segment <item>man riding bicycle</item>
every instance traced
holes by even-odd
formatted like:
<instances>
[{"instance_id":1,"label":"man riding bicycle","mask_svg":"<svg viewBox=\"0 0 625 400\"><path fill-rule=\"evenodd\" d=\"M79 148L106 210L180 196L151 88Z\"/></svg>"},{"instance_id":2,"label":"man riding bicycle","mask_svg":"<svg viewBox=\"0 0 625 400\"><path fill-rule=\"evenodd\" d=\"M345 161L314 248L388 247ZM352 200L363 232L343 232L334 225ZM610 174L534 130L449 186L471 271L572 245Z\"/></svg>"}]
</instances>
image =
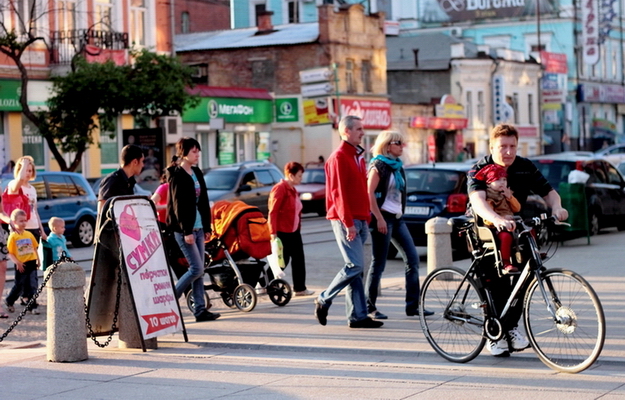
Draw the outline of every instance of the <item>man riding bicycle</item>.
<instances>
[{"instance_id":1,"label":"man riding bicycle","mask_svg":"<svg viewBox=\"0 0 625 400\"><path fill-rule=\"evenodd\" d=\"M518 132L514 126L507 124L499 124L490 131L490 147L491 155L486 156L477 162L468 173L468 187L469 199L473 213L485 220L491 221L496 229L514 231L515 227L515 221L499 216L486 201L486 181L474 179L479 170L490 164L498 164L506 169L508 177L508 184L514 195L521 205L521 210L525 205L528 195L532 193L541 195L551 209L554 216L561 221L568 218L568 212L561 205L561 198L530 160L516 155L518 142ZM503 330L508 333L509 344L505 337L498 341L488 341L488 348L493 356L508 356L511 345L513 351L519 351L529 347L529 342L518 330L518 322L522 314L522 302L518 301L510 308L507 319L503 322ZM492 283L490 287L495 305L498 309L502 309L513 289L512 279L508 276L500 277L495 267L490 271L485 271L487 278Z\"/></svg>"}]
</instances>

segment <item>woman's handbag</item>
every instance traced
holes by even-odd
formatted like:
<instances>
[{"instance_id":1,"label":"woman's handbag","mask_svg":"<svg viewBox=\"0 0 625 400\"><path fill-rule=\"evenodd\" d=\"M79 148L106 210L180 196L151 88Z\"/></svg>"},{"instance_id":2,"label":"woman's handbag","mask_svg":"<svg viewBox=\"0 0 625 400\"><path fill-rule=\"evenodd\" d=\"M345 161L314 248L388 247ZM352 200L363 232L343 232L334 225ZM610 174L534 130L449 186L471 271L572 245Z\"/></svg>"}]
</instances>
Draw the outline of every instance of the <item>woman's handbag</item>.
<instances>
[{"instance_id":1,"label":"woman's handbag","mask_svg":"<svg viewBox=\"0 0 625 400\"><path fill-rule=\"evenodd\" d=\"M285 269L285 264L283 256L283 247L282 243L280 239L276 237L275 239L271 240L272 253L267 256L267 260L275 278L281 278L286 274L282 271Z\"/></svg>"},{"instance_id":2,"label":"woman's handbag","mask_svg":"<svg viewBox=\"0 0 625 400\"><path fill-rule=\"evenodd\" d=\"M21 187L19 188L19 192L15 194L9 194L7 186L2 194L2 206L5 213L10 216L14 209L20 209L26 212L26 217L28 221L30 218L31 212L31 208L29 199L23 192Z\"/></svg>"}]
</instances>

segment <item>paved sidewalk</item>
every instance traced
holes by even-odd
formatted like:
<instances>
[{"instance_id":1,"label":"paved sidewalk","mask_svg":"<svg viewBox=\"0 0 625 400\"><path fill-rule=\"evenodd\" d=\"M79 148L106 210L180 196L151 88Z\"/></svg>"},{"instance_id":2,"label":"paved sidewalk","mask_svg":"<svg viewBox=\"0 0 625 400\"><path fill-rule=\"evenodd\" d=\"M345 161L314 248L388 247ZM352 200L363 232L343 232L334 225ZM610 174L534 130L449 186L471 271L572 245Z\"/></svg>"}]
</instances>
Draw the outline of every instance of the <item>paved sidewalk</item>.
<instances>
[{"instance_id":1,"label":"paved sidewalk","mask_svg":"<svg viewBox=\"0 0 625 400\"><path fill-rule=\"evenodd\" d=\"M404 316L402 265L399 260L390 261L382 283L383 291L377 306L390 317L381 329L349 329L346 323L343 296L339 296L330 310L327 327L319 325L313 315L313 296L293 298L286 307L277 307L265 296L259 296L259 304L250 314L229 309L218 299L214 299L214 310L223 313L218 321L195 323L189 311L182 308L190 342L185 343L181 333L160 337L157 351L118 350L116 337L108 348L100 349L89 340L89 360L77 363L50 363L45 361L45 340L0 342L0 376L2 398L15 400L28 399L173 399L243 398L264 399L321 398L471 398L498 397L504 389L508 398L569 399L573 391L575 399L625 398L625 316L621 308L625 301L625 277L623 273L622 245L625 234L613 231L594 238L591 247L576 241L567 243L547 265L551 267L566 267L581 273L595 288L604 306L608 328L606 343L600 360L592 368L579 375L559 374L543 365L530 349L506 359L492 357L485 352L468 364L451 364L434 353L422 334L418 318ZM336 244L328 242L307 245L309 288L319 293L330 281L341 263ZM422 260L420 271L422 279L426 273L426 263ZM26 316L32 321L43 316ZM466 260L455 264L466 267Z\"/></svg>"}]
</instances>

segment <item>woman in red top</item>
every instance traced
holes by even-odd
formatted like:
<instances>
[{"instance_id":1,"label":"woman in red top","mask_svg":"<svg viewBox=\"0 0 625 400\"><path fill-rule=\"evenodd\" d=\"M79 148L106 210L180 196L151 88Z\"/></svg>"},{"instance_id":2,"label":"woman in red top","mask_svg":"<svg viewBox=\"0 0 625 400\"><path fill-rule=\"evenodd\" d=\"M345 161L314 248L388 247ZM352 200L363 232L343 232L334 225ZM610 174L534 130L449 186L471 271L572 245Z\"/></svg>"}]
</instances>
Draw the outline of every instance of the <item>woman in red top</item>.
<instances>
[{"instance_id":1,"label":"woman in red top","mask_svg":"<svg viewBox=\"0 0 625 400\"><path fill-rule=\"evenodd\" d=\"M285 165L284 173L286 178L273 187L269 199L269 216L268 220L272 239L279 238L283 245L283 257L286 266L292 258L292 271L295 296L306 296L311 295L315 292L306 289L305 280L306 276L304 250L300 230L302 205L297 192L294 186L300 183L304 169L302 165L296 162L290 162Z\"/></svg>"}]
</instances>

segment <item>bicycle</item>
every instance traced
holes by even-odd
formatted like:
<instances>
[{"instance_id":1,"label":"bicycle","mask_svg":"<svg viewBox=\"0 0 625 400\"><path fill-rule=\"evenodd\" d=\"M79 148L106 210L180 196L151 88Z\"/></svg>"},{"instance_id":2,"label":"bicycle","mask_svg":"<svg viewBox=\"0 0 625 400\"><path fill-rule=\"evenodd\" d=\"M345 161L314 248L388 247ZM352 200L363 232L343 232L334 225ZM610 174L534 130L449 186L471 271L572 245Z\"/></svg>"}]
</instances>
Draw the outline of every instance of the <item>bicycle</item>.
<instances>
[{"instance_id":1,"label":"bicycle","mask_svg":"<svg viewBox=\"0 0 625 400\"><path fill-rule=\"evenodd\" d=\"M493 264L500 272L501 260L492 229L477 226L472 218L464 217L451 218L450 222L467 235L467 242L471 251L473 260L467 271L452 267L437 269L427 276L422 287L419 313L424 316L424 309L435 311L433 316L420 319L422 329L429 343L439 355L452 362L465 363L471 361L482 351L487 339L495 341L508 338L501 324L516 301L523 301L523 319L530 344L542 362L551 368L562 372L577 373L589 368L600 355L605 339L605 322L603 309L599 299L590 284L580 274L564 269L546 269L533 230L540 232L545 225L550 232L558 223L555 217L525 220L516 217L515 244L513 248L513 262L519 269L519 274L510 276L513 288L505 304L497 310L487 281L492 278Z\"/></svg>"}]
</instances>

